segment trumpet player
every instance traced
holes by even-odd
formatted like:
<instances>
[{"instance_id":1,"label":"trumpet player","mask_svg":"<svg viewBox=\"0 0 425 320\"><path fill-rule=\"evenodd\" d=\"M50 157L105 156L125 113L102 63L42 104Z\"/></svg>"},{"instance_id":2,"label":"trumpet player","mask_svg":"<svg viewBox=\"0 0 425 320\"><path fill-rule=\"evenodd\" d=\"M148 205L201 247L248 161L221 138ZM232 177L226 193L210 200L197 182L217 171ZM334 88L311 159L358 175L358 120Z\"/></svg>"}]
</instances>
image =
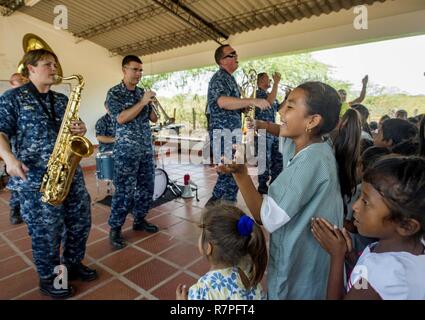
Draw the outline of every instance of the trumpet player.
<instances>
[{"instance_id":1,"label":"trumpet player","mask_svg":"<svg viewBox=\"0 0 425 320\"><path fill-rule=\"evenodd\" d=\"M64 116L68 100L65 95L53 91L49 88L55 83L58 60L55 54L44 49L38 49L26 53L23 59L23 75L29 79L28 83L7 93L0 98L0 156L5 160L7 172L10 176L9 188L18 191L22 218L27 225L32 244L32 255L40 280L40 291L44 294L57 298L64 298L73 294L72 286L54 286L55 279L58 275L57 266L64 264L67 268L68 280L80 279L84 281L96 280L97 272L82 264L86 248L86 242L89 234L91 223L90 198L85 186L82 170L78 167L66 200L59 206L53 206L41 200L40 186ZM73 135L83 136L87 130L83 121L72 121L70 130ZM13 154L8 143L14 139L14 151ZM63 255L60 257L61 242Z\"/></svg>"},{"instance_id":2,"label":"trumpet player","mask_svg":"<svg viewBox=\"0 0 425 320\"><path fill-rule=\"evenodd\" d=\"M231 143L225 141L223 137L226 131L234 132L239 129L239 136L241 141L242 129L241 114L242 110L250 106L255 106L261 109L266 109L270 107L270 103L265 99L241 98L240 90L236 81L232 74L238 69L238 55L234 49L229 45L222 45L216 49L214 57L219 69L213 76L209 83L207 100L210 113L210 127L209 132L210 138L210 142L213 146L214 163L219 163L221 157L227 149L232 153L232 144L236 143L236 138L233 133ZM238 188L232 176L233 175L219 174L213 192L212 197L207 201L206 206L212 206L218 202L223 200L227 202L235 202L237 196Z\"/></svg>"},{"instance_id":3,"label":"trumpet player","mask_svg":"<svg viewBox=\"0 0 425 320\"><path fill-rule=\"evenodd\" d=\"M132 211L134 217L133 230L154 233L158 231L158 227L148 222L145 218L151 206L154 189L154 153L150 125L149 121L157 122L158 118L151 104L156 94L152 91L147 91L137 86L142 77L143 69L142 61L136 56L130 55L123 58L122 63L123 80L108 91L106 102L113 118L116 123L116 128L114 150L114 178L115 192L112 199L111 214L108 222L111 229L109 236L112 246L119 250L127 246L121 232L122 226L125 222L127 214Z\"/></svg>"},{"instance_id":4,"label":"trumpet player","mask_svg":"<svg viewBox=\"0 0 425 320\"><path fill-rule=\"evenodd\" d=\"M257 79L257 86L256 97L265 99L270 103L272 107L266 110L262 110L259 108L255 108L255 120L258 120L275 123L276 115L279 109L279 103L276 98L281 77L280 73L276 72L272 75L273 81L273 85L271 85L271 79L267 73L259 73ZM282 170L283 163L282 162L282 155L279 151L279 138L268 133L262 133L259 131L258 135L266 134L266 155L260 154L257 157L265 157L266 163L266 167L264 172L258 176L258 180L259 184L258 189L259 193L263 194L267 194L268 190L268 186L267 184L270 178L270 184L279 175ZM272 87L271 91L269 92L270 87Z\"/></svg>"}]
</instances>

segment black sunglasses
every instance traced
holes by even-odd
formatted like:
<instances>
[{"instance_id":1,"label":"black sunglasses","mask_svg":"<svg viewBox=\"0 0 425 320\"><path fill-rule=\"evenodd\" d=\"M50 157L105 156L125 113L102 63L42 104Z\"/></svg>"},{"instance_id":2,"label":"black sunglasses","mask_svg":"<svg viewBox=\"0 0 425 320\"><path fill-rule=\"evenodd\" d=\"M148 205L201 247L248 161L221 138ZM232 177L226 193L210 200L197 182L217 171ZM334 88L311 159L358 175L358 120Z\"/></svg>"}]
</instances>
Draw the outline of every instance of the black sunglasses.
<instances>
[{"instance_id":1,"label":"black sunglasses","mask_svg":"<svg viewBox=\"0 0 425 320\"><path fill-rule=\"evenodd\" d=\"M235 58L237 54L236 55L236 51L234 51L232 52L227 55L223 57L222 58L222 59L229 58Z\"/></svg>"}]
</instances>

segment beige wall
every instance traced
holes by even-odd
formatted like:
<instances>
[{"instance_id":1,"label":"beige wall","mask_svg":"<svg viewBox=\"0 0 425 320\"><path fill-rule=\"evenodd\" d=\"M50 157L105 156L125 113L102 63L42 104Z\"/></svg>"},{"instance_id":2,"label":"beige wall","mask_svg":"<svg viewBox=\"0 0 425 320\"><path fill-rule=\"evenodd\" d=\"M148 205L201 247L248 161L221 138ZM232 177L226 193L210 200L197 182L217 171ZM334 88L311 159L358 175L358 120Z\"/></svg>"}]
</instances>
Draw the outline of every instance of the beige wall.
<instances>
[{"instance_id":1,"label":"beige wall","mask_svg":"<svg viewBox=\"0 0 425 320\"><path fill-rule=\"evenodd\" d=\"M73 74L80 74L85 78L86 84L83 91L80 112L81 118L86 122L88 129L87 136L92 142L97 144L95 137L94 127L97 119L105 113L103 103L105 100L107 90L121 80L121 57L111 57L106 49L88 41L84 41L76 44L74 37L67 32L54 30L53 25L45 23L26 15L17 12L11 16L7 17L0 16L0 80L7 80L12 73L16 72L17 66L23 55L22 40L25 34L29 33L33 33L45 40L58 56L65 76Z\"/></svg>"},{"instance_id":2,"label":"beige wall","mask_svg":"<svg viewBox=\"0 0 425 320\"><path fill-rule=\"evenodd\" d=\"M343 10L339 12L285 24L242 33L231 37L228 41L238 52L240 60L268 56L279 55L314 50L339 47L367 42L421 34L425 34L425 0L388 0L383 3L377 3L372 6L368 6L369 22L369 30L354 30L353 23L355 17L354 10ZM145 69L148 73L161 73L211 65L215 64L213 57L213 53L218 44L212 41L144 57Z\"/></svg>"}]
</instances>

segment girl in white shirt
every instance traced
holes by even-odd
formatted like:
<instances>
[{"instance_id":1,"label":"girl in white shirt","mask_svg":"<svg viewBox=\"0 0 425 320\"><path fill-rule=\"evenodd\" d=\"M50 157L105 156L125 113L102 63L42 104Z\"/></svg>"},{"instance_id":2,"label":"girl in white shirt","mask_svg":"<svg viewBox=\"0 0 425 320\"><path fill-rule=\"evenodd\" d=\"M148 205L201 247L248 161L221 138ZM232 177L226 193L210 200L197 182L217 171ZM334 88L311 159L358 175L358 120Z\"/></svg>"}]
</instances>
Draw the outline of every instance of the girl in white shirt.
<instances>
[{"instance_id":1,"label":"girl in white shirt","mask_svg":"<svg viewBox=\"0 0 425 320\"><path fill-rule=\"evenodd\" d=\"M318 242L331 255L331 266L328 283L327 299L386 299L397 300L416 299L425 300L425 243L423 239L425 234L425 159L417 157L407 157L389 156L379 161L364 173L361 198L353 205L355 225L361 235L380 239L364 250L350 276L347 287L347 294L344 296L344 258L351 258L352 246L351 240L346 230L340 230L322 219L313 219L312 224L312 232Z\"/></svg>"}]
</instances>

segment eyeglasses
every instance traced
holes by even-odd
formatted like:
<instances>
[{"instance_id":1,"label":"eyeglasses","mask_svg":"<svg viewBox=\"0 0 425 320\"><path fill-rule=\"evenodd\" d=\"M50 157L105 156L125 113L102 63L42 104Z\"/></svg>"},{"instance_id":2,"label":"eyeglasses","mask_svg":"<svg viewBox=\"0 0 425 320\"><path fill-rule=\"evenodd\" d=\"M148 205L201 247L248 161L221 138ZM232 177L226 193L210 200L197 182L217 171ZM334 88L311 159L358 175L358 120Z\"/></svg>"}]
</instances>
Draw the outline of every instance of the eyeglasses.
<instances>
[{"instance_id":1,"label":"eyeglasses","mask_svg":"<svg viewBox=\"0 0 425 320\"><path fill-rule=\"evenodd\" d=\"M229 58L235 58L237 55L236 51L234 51L232 52L227 55L223 57L222 58L222 59Z\"/></svg>"},{"instance_id":2,"label":"eyeglasses","mask_svg":"<svg viewBox=\"0 0 425 320\"><path fill-rule=\"evenodd\" d=\"M133 68L125 67L125 68L130 70L134 72L135 73L139 72L142 73L143 73L143 69Z\"/></svg>"}]
</instances>

